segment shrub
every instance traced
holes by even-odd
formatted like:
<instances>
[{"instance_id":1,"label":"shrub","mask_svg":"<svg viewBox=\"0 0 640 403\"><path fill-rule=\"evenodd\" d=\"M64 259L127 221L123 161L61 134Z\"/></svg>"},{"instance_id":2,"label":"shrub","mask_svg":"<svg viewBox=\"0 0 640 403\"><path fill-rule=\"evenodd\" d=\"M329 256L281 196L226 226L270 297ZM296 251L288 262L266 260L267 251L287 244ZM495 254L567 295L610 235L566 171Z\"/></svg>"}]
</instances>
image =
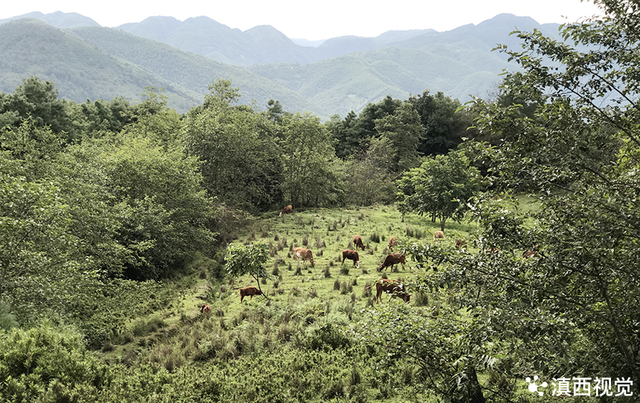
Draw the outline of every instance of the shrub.
<instances>
[{"instance_id":1,"label":"shrub","mask_svg":"<svg viewBox=\"0 0 640 403\"><path fill-rule=\"evenodd\" d=\"M92 355L86 353L85 345L80 335L72 329L57 327L46 321L37 327L25 331L15 328L10 331L6 337L0 338L0 380L0 395L4 401L76 401L77 396L82 396L85 402L95 400L96 387L101 387L108 382L109 375L107 367L102 367Z\"/></svg>"},{"instance_id":2,"label":"shrub","mask_svg":"<svg viewBox=\"0 0 640 403\"><path fill-rule=\"evenodd\" d=\"M0 301L0 329L8 330L14 327L18 326L15 315L11 313L11 308L6 304Z\"/></svg>"},{"instance_id":3,"label":"shrub","mask_svg":"<svg viewBox=\"0 0 640 403\"><path fill-rule=\"evenodd\" d=\"M325 278L329 278L331 277L330 270L330 266L326 266L324 270L323 275ZM330 263L331 265L331 262Z\"/></svg>"}]
</instances>

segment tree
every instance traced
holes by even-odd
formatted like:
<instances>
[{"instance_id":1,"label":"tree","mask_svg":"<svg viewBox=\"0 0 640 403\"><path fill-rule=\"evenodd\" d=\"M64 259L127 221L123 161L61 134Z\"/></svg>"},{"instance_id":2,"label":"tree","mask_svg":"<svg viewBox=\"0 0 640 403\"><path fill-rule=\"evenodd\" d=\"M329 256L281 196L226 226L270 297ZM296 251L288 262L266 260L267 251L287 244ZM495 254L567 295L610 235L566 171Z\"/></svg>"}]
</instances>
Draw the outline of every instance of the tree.
<instances>
[{"instance_id":1,"label":"tree","mask_svg":"<svg viewBox=\"0 0 640 403\"><path fill-rule=\"evenodd\" d=\"M467 129L473 125L472 117L457 99L452 99L440 92L434 95L430 95L428 90L421 95L412 96L407 100L413 106L420 116L420 121L422 128L418 150L422 155L430 155L445 154L450 150L456 148L462 141L462 137L469 137Z\"/></svg>"},{"instance_id":2,"label":"tree","mask_svg":"<svg viewBox=\"0 0 640 403\"><path fill-rule=\"evenodd\" d=\"M168 100L167 96L163 94L164 88L158 93L155 92L155 88L146 88L147 92L142 94L145 100L132 107L128 114L130 121L127 125L122 128L128 133L135 133L141 136L148 137L155 139L167 149L178 146L182 146L182 142L179 138L181 132L182 122L182 116L173 109L168 108L167 104Z\"/></svg>"},{"instance_id":3,"label":"tree","mask_svg":"<svg viewBox=\"0 0 640 403\"><path fill-rule=\"evenodd\" d=\"M446 155L439 155L434 158L427 159L420 167L412 169L404 173L401 179L397 181L399 191L398 195L400 211L405 212L414 211L421 215L428 214L440 220L440 228L444 231L446 219L462 220L468 201L474 194L480 190L481 180L478 170L470 165L469 159L460 151L452 151Z\"/></svg>"},{"instance_id":4,"label":"tree","mask_svg":"<svg viewBox=\"0 0 640 403\"><path fill-rule=\"evenodd\" d=\"M419 115L410 103L405 102L393 112L393 113L375 121L375 127L380 137L384 137L388 138L393 146L392 162L393 161L392 171L398 173L417 166L419 154L417 149L420 139L422 128Z\"/></svg>"},{"instance_id":5,"label":"tree","mask_svg":"<svg viewBox=\"0 0 640 403\"><path fill-rule=\"evenodd\" d=\"M533 373L550 378L558 374L580 374L581 378L610 376L633 381L633 393L637 395L640 378L640 353L637 336L640 332L640 296L638 256L640 252L640 178L640 115L637 100L640 95L639 65L640 9L637 2L617 0L596 1L604 13L601 19L563 26L561 42L545 37L539 32L516 32L522 41L523 51L503 50L522 67L522 76L505 82L517 86L509 89L530 102L491 104L477 100L474 106L480 114L478 126L482 132L505 136L503 145L485 150L494 162L491 179L500 191L517 186L535 191L540 204L535 213L526 214L498 195L486 195L473 204L473 214L482 227L477 240L481 246L491 243L498 249L491 252L449 252L442 248L419 247L411 254L422 264L437 267L438 271L424 279L424 284L444 286L482 322L488 324L481 330L495 340L509 340L509 362L518 364L505 373ZM522 250L536 247L538 256L524 260ZM535 104L535 111L524 109Z\"/></svg>"},{"instance_id":6,"label":"tree","mask_svg":"<svg viewBox=\"0 0 640 403\"><path fill-rule=\"evenodd\" d=\"M357 155L365 150L366 148L365 144L361 144L363 140L360 136L360 131L356 128L357 116L354 111L350 111L344 119L345 120L340 119L339 115L335 115L325 124L336 140L335 147L336 156L343 159Z\"/></svg>"},{"instance_id":7,"label":"tree","mask_svg":"<svg viewBox=\"0 0 640 403\"><path fill-rule=\"evenodd\" d=\"M260 279L269 278L268 274L264 268L264 264L268 260L269 254L269 249L267 244L263 242L255 242L248 245L230 244L227 248L227 253L225 259L225 267L228 274L235 277L248 274L255 279L259 289L262 291L260 287Z\"/></svg>"},{"instance_id":8,"label":"tree","mask_svg":"<svg viewBox=\"0 0 640 403\"><path fill-rule=\"evenodd\" d=\"M393 170L394 148L389 137L380 137L371 140L369 148L361 158L345 161L346 204L365 206L372 205L376 203L387 204L393 203L396 191L395 182L398 176Z\"/></svg>"},{"instance_id":9,"label":"tree","mask_svg":"<svg viewBox=\"0 0 640 403\"><path fill-rule=\"evenodd\" d=\"M195 108L190 111L184 124L182 134L188 154L195 156L202 162L201 171L204 178L204 185L211 196L217 197L219 201L233 207L255 212L271 209L283 203L283 156L276 137L272 135L274 123L268 120L265 115L248 108L238 108L231 106L230 102L238 96L237 89L228 88L226 82L215 86L214 93L208 95L207 108Z\"/></svg>"},{"instance_id":10,"label":"tree","mask_svg":"<svg viewBox=\"0 0 640 403\"><path fill-rule=\"evenodd\" d=\"M417 383L419 388L427 389L439 396L446 397L447 401L459 403L481 403L485 401L475 369L491 368L491 362L487 362L485 355L489 350L486 346L485 334L478 332L474 321L462 318L459 311L451 307L443 306L434 317L404 303L391 304L378 309L372 310L359 322L356 340L368 346L370 350L380 349L379 356L381 360L377 373L379 377L385 376L384 372L397 372L408 362L416 366L415 376L422 381Z\"/></svg>"},{"instance_id":11,"label":"tree","mask_svg":"<svg viewBox=\"0 0 640 403\"><path fill-rule=\"evenodd\" d=\"M317 117L307 114L296 113L290 117L286 118L282 126L283 140L281 144L284 155L284 188L285 197L294 207L305 206L325 206L336 204L343 198L343 181L340 175L339 167L336 163L334 150L330 133Z\"/></svg>"},{"instance_id":12,"label":"tree","mask_svg":"<svg viewBox=\"0 0 640 403\"><path fill-rule=\"evenodd\" d=\"M110 192L111 202L119 214L118 219L122 225L118 232L118 241L123 245L129 246L136 256L134 264L128 264L126 272L128 278L143 279L158 279L168 274L184 263L193 252L201 250L211 241L213 234L206 228L211 212L211 200L202 186L202 177L198 170L199 164L196 158L187 156L180 150L175 148L167 150L150 139L132 136L104 142L98 160L105 174L105 187ZM98 142L93 147L99 147Z\"/></svg>"},{"instance_id":13,"label":"tree","mask_svg":"<svg viewBox=\"0 0 640 403\"><path fill-rule=\"evenodd\" d=\"M66 112L64 101L58 99L58 93L53 82L47 81L43 82L38 78L33 76L23 80L21 84L16 88L12 94L1 94L0 99L0 128L8 126L18 127L25 119L31 119L37 127L42 128L49 127L54 133L59 134L65 132L68 136L72 130L71 121Z\"/></svg>"}]
</instances>

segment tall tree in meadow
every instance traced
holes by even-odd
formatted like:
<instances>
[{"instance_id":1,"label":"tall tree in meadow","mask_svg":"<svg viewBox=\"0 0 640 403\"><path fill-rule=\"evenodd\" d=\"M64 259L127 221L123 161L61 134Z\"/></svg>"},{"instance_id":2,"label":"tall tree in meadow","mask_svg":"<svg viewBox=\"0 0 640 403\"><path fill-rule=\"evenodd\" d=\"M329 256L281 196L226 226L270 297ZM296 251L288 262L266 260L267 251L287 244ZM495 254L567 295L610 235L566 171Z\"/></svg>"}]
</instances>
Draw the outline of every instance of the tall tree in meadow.
<instances>
[{"instance_id":1,"label":"tall tree in meadow","mask_svg":"<svg viewBox=\"0 0 640 403\"><path fill-rule=\"evenodd\" d=\"M399 191L398 196L400 200L399 207L402 212L412 211L421 215L426 214L435 219L439 219L441 230L445 230L445 224L448 219L461 220L466 212L468 202L481 188L481 179L479 171L471 165L469 160L462 152L455 150L446 155L439 155L423 162L421 166L410 170L404 173L401 179L397 181Z\"/></svg>"}]
</instances>

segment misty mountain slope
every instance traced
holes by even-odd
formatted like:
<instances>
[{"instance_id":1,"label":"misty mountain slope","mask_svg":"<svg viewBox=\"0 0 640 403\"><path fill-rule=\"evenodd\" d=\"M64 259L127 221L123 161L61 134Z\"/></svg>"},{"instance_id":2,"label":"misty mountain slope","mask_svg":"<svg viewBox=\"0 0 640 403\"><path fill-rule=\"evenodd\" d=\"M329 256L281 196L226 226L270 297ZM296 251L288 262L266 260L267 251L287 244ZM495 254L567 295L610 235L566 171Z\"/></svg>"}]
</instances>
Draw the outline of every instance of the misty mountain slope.
<instances>
[{"instance_id":1,"label":"misty mountain slope","mask_svg":"<svg viewBox=\"0 0 640 403\"><path fill-rule=\"evenodd\" d=\"M239 88L242 95L241 102L247 104L251 103L254 98L260 107L264 107L269 99L278 99L286 110L306 110L322 116L328 116L326 111L309 101L304 97L265 78L259 76L242 67L223 64L202 56L182 51L165 44L133 35L117 29L103 28L80 28L72 31L86 41L110 54L131 62L157 74L165 79L178 84L190 90L200 94L199 103L203 102L201 97L208 92L207 86L216 78L231 79L233 86Z\"/></svg>"},{"instance_id":2,"label":"misty mountain slope","mask_svg":"<svg viewBox=\"0 0 640 403\"><path fill-rule=\"evenodd\" d=\"M43 21L52 26L59 28L75 28L85 26L100 26L97 22L90 18L76 13L66 13L58 11L53 13L45 14L41 12L33 12L22 15L6 19L1 19L0 24L15 20L31 18Z\"/></svg>"},{"instance_id":3,"label":"misty mountain slope","mask_svg":"<svg viewBox=\"0 0 640 403\"><path fill-rule=\"evenodd\" d=\"M540 24L529 17L519 17L512 14L501 14L477 25L471 24L464 25L449 31L441 32L428 32L405 40L392 43L394 47L417 49L436 44L451 44L466 45L470 49L485 52L490 52L499 44L504 44L514 49L519 48L520 42L516 35L510 35L516 30L531 32L535 29L541 31L544 35L559 39L559 24ZM498 52L494 52L499 58L506 59L506 56Z\"/></svg>"},{"instance_id":4,"label":"misty mountain slope","mask_svg":"<svg viewBox=\"0 0 640 403\"><path fill-rule=\"evenodd\" d=\"M238 29L233 29L227 26L207 17L190 18L182 22L170 17L150 17L139 23L121 25L118 29L146 38L162 42L179 49L202 55L223 63L241 65L249 65L259 63L288 62L295 63L305 63L309 61L307 48L297 45L282 33L270 26L258 26L244 32Z\"/></svg>"},{"instance_id":5,"label":"misty mountain slope","mask_svg":"<svg viewBox=\"0 0 640 403\"><path fill-rule=\"evenodd\" d=\"M31 19L22 19L0 25L0 72L0 91L11 92L23 79L36 74L40 79L54 81L60 97L80 102L100 98L109 100L117 96L122 96L131 100L139 99L147 86L165 87L167 95L176 108L184 110L199 101L197 94L140 67L116 58L92 46L70 32L55 28L39 20Z\"/></svg>"},{"instance_id":6,"label":"misty mountain slope","mask_svg":"<svg viewBox=\"0 0 640 403\"><path fill-rule=\"evenodd\" d=\"M298 93L324 109L344 116L351 110L358 111L368 103L388 95L403 99L407 98L410 93L419 94L428 89L431 93L440 91L463 102L470 100L469 95L485 97L494 91L500 79L498 73L507 68L515 68L491 53L468 48L465 44L454 45L432 44L419 49L402 49L393 47L359 52L305 65L257 65L250 67L251 71Z\"/></svg>"},{"instance_id":7,"label":"misty mountain slope","mask_svg":"<svg viewBox=\"0 0 640 403\"><path fill-rule=\"evenodd\" d=\"M477 25L470 24L444 33L431 30L389 31L375 38L349 37L332 38L316 48L297 45L272 26L258 26L244 32L230 28L206 17L191 18L182 22L172 17L150 17L140 23L126 24L117 29L90 26L64 31L42 24L26 34L24 26L12 22L0 25L0 45L6 49L0 64L0 91L11 91L22 79L34 74L54 81L62 97L77 100L105 98L122 95L130 99L138 99L145 86L166 87L171 106L181 111L201 102L209 83L218 78L232 79L232 86L240 88L243 103L251 103L254 98L262 108L269 99L277 99L287 111L308 111L325 118L337 113L344 116L352 110L358 112L369 103L376 102L388 95L401 99L428 90L432 93L440 91L465 103L470 96L489 97L495 92L503 70L518 68L507 63L504 55L490 50L498 43L516 43L517 39L508 34L517 27L526 30L539 29L550 35L557 34L557 24L540 25L530 18L504 14ZM60 25L76 15L40 15ZM226 64L212 59L227 60Z\"/></svg>"}]
</instances>

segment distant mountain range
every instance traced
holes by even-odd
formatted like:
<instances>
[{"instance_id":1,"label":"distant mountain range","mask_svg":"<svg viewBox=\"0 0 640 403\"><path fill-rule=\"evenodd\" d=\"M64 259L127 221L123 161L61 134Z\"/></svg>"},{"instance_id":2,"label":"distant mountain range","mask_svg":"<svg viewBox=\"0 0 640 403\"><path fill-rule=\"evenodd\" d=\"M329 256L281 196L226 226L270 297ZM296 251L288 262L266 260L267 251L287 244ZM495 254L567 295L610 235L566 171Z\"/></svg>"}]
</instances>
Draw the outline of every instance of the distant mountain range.
<instances>
[{"instance_id":1,"label":"distant mountain range","mask_svg":"<svg viewBox=\"0 0 640 403\"><path fill-rule=\"evenodd\" d=\"M243 103L255 102L263 107L269 99L278 99L287 111L310 111L325 119L336 113L343 116L352 110L358 112L365 106L388 95L402 99L429 89L432 93L440 91L463 102L471 96L489 97L500 81L498 74L504 69L514 69L500 53L490 51L499 43L516 46L518 39L508 34L515 29L530 31L535 28L550 36L558 36L558 24L539 24L531 18L503 14L477 25L469 24L444 33L430 30L389 31L375 38L349 36L329 39L317 46L303 46L301 40L293 41L271 26L260 26L244 31L230 28L207 17L190 18L182 22L172 17L150 17L139 23L126 24L116 28L104 28L89 18L75 13L42 14L37 12L0 21L0 91L12 92L22 79L32 75L54 82L61 97L81 102L120 95L131 100L139 99L147 86L165 89L171 106L182 112L201 102L209 84L217 78L231 79L233 86L241 89Z\"/></svg>"}]
</instances>

